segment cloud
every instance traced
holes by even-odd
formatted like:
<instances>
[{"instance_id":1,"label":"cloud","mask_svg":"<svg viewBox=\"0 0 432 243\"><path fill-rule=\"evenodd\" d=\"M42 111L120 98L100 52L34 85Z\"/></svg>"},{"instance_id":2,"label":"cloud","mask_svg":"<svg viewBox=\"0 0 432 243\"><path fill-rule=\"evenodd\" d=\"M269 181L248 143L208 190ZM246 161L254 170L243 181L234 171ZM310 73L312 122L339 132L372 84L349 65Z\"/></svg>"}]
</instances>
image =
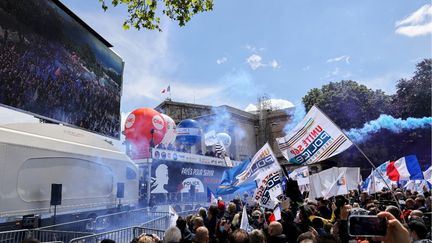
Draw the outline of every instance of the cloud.
<instances>
[{"instance_id":1,"label":"cloud","mask_svg":"<svg viewBox=\"0 0 432 243\"><path fill-rule=\"evenodd\" d=\"M224 63L229 59L227 57L223 57L221 58L216 60L217 65L218 64L222 64Z\"/></svg>"},{"instance_id":2,"label":"cloud","mask_svg":"<svg viewBox=\"0 0 432 243\"><path fill-rule=\"evenodd\" d=\"M287 100L281 99L270 99L270 101L272 109L276 110L280 109L293 108L294 106L295 105L291 102ZM250 112L254 112L258 110L256 105L252 104L248 104L246 108L245 107L245 111Z\"/></svg>"},{"instance_id":3,"label":"cloud","mask_svg":"<svg viewBox=\"0 0 432 243\"><path fill-rule=\"evenodd\" d=\"M255 53L257 52L264 51L265 49L261 47L262 48L258 48L254 46L247 44L246 44L245 48L250 51Z\"/></svg>"},{"instance_id":4,"label":"cloud","mask_svg":"<svg viewBox=\"0 0 432 243\"><path fill-rule=\"evenodd\" d=\"M269 66L273 68L273 69L277 69L281 67L279 63L275 60L273 59L269 64Z\"/></svg>"},{"instance_id":5,"label":"cloud","mask_svg":"<svg viewBox=\"0 0 432 243\"><path fill-rule=\"evenodd\" d=\"M256 54L253 54L246 59L246 63L249 65L252 70L255 70L262 67L270 67L274 69L279 69L281 66L279 62L278 62L274 59L268 63L264 63L262 62L262 58L261 56Z\"/></svg>"},{"instance_id":6,"label":"cloud","mask_svg":"<svg viewBox=\"0 0 432 243\"><path fill-rule=\"evenodd\" d=\"M403 19L396 22L395 25L396 28L395 33L403 35L410 37L413 37L425 35L432 33L432 4L426 4L417 10L413 13Z\"/></svg>"},{"instance_id":7,"label":"cloud","mask_svg":"<svg viewBox=\"0 0 432 243\"><path fill-rule=\"evenodd\" d=\"M246 59L246 61L250 67L254 70L258 69L257 68L265 66L261 61L262 60L261 56L257 55L258 54L254 54L250 56Z\"/></svg>"},{"instance_id":8,"label":"cloud","mask_svg":"<svg viewBox=\"0 0 432 243\"><path fill-rule=\"evenodd\" d=\"M331 58L326 61L328 63L337 62L344 61L348 64L350 64L349 59L350 61L350 56L346 55L342 55L344 56L334 57L336 58Z\"/></svg>"},{"instance_id":9,"label":"cloud","mask_svg":"<svg viewBox=\"0 0 432 243\"><path fill-rule=\"evenodd\" d=\"M368 78L358 78L359 82L374 90L379 89L385 92L390 95L396 93L396 85L397 81L403 78L409 78L413 75L409 73L397 72L390 72L382 75Z\"/></svg>"}]
</instances>

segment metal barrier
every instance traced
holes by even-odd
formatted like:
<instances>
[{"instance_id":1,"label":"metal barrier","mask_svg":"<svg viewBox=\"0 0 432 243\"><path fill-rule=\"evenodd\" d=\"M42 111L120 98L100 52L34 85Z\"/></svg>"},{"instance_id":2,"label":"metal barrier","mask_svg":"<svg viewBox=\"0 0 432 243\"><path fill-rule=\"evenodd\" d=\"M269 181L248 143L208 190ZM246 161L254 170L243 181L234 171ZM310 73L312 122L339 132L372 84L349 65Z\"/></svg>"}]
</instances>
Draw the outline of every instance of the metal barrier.
<instances>
[{"instance_id":1,"label":"metal barrier","mask_svg":"<svg viewBox=\"0 0 432 243\"><path fill-rule=\"evenodd\" d=\"M68 242L73 239L75 238L92 235L94 234L87 232L75 232L67 231L47 230L34 230L32 233L32 237L37 239L42 242L51 242L55 241Z\"/></svg>"},{"instance_id":2,"label":"metal barrier","mask_svg":"<svg viewBox=\"0 0 432 243\"><path fill-rule=\"evenodd\" d=\"M152 212L146 208L142 209L138 209L121 212L105 215L100 216L96 217L94 224L94 228L96 232L100 232L105 230L122 228L139 225L146 222L159 217L168 215L168 212Z\"/></svg>"},{"instance_id":3,"label":"metal barrier","mask_svg":"<svg viewBox=\"0 0 432 243\"><path fill-rule=\"evenodd\" d=\"M54 230L67 231L86 232L90 232L94 230L94 220L91 218L87 219L84 219L76 221L69 222L53 225L37 228L39 230Z\"/></svg>"},{"instance_id":4,"label":"metal barrier","mask_svg":"<svg viewBox=\"0 0 432 243\"><path fill-rule=\"evenodd\" d=\"M6 231L0 232L0 243L11 243L20 242L27 238L30 238L31 236L31 231L29 230L15 230L13 231Z\"/></svg>"},{"instance_id":5,"label":"metal barrier","mask_svg":"<svg viewBox=\"0 0 432 243\"><path fill-rule=\"evenodd\" d=\"M139 227L130 227L117 230L96 234L89 236L80 237L70 240L69 243L97 243L104 239L109 239L113 240L117 243L130 243L134 238L139 236L143 233L153 234L157 234L159 237L163 237L164 230L151 229L147 228Z\"/></svg>"},{"instance_id":6,"label":"metal barrier","mask_svg":"<svg viewBox=\"0 0 432 243\"><path fill-rule=\"evenodd\" d=\"M168 215L164 216L162 216L148 221L140 225L140 227L147 228L162 230L164 231L169 227L170 223L170 216Z\"/></svg>"}]
</instances>

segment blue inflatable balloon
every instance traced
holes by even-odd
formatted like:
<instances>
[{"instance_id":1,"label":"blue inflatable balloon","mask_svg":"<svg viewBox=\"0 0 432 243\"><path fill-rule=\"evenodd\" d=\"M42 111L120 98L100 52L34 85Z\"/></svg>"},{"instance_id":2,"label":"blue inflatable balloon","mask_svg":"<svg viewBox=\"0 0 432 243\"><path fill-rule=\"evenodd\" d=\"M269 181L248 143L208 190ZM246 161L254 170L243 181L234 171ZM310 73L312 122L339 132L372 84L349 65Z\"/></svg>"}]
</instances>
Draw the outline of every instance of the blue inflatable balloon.
<instances>
[{"instance_id":1,"label":"blue inflatable balloon","mask_svg":"<svg viewBox=\"0 0 432 243\"><path fill-rule=\"evenodd\" d=\"M200 126L198 122L192 119L188 119L181 121L177 126L177 134L176 141L179 143L191 146L201 141L201 137L202 131Z\"/></svg>"}]
</instances>

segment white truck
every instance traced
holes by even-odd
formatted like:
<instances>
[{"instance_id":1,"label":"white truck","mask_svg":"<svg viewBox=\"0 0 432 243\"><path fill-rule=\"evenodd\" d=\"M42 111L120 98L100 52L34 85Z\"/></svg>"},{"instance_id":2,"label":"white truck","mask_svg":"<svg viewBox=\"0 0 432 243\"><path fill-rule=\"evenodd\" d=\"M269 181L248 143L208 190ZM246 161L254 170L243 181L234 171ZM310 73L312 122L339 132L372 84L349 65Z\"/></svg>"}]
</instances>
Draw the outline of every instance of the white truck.
<instances>
[{"instance_id":1,"label":"white truck","mask_svg":"<svg viewBox=\"0 0 432 243\"><path fill-rule=\"evenodd\" d=\"M52 217L54 207L50 205L52 184L62 184L62 196L61 205L57 205L57 215L61 217L75 215L75 218L92 217L117 208L121 199L121 205L133 207L137 206L139 197L139 169L126 155L100 136L81 130L55 124L35 123L26 123L24 124L9 124L0 126L0 225L20 220L24 215L37 214L43 219ZM124 189L124 195L118 194L119 183Z\"/></svg>"}]
</instances>

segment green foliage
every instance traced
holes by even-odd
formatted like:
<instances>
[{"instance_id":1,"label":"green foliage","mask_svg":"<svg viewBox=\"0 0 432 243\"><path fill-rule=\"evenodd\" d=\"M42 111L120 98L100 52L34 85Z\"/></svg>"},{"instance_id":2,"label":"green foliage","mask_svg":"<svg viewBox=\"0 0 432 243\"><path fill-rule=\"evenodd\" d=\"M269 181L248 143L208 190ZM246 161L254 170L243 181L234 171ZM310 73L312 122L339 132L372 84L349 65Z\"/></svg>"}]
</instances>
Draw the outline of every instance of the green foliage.
<instances>
[{"instance_id":1,"label":"green foliage","mask_svg":"<svg viewBox=\"0 0 432 243\"><path fill-rule=\"evenodd\" d=\"M144 28L152 30L155 29L162 31L160 24L160 17L157 15L160 13L167 16L172 20L178 22L179 26L183 26L191 20L192 16L201 12L211 11L213 8L213 0L140 0L111 0L111 3L114 7L120 4L127 5L128 17L123 24L123 28L127 30L131 27L138 29ZM108 8L105 0L98 0L102 5L105 12ZM158 8L163 5L163 10Z\"/></svg>"},{"instance_id":2,"label":"green foliage","mask_svg":"<svg viewBox=\"0 0 432 243\"><path fill-rule=\"evenodd\" d=\"M314 105L316 105L321 109L337 124L343 129L347 129L355 127L361 127L366 122L378 118L380 114L388 113L390 109L391 97L386 95L380 90L375 91L368 88L364 85L361 85L354 81L348 80L347 81L331 82L328 84L321 87L321 89L315 88L309 91L303 98L303 103L307 111Z\"/></svg>"},{"instance_id":3,"label":"green foliage","mask_svg":"<svg viewBox=\"0 0 432 243\"><path fill-rule=\"evenodd\" d=\"M331 82L319 88L313 88L303 98L303 103L307 111L315 104L321 109L340 127L347 130L356 127L362 127L364 123L378 118L380 114L388 114L401 118L431 116L432 70L432 59L425 59L416 65L417 69L411 79L402 79L397 82L397 94L390 96L379 90L372 90L354 81ZM431 159L431 127L427 128L403 131L399 133L394 133L384 129L370 136L366 143L359 145L373 162L377 165L391 159L396 159L411 154L415 154L423 166L429 166ZM353 147L330 160L338 161L338 166L360 166L364 171L365 175L370 173L370 168L358 150Z\"/></svg>"},{"instance_id":4,"label":"green foliage","mask_svg":"<svg viewBox=\"0 0 432 243\"><path fill-rule=\"evenodd\" d=\"M414 75L411 79L402 79L398 81L397 86L397 92L394 98L394 106L397 107L396 115L403 118L412 117L431 117L431 108L432 78L432 59L426 59L416 65L417 69Z\"/></svg>"}]
</instances>

